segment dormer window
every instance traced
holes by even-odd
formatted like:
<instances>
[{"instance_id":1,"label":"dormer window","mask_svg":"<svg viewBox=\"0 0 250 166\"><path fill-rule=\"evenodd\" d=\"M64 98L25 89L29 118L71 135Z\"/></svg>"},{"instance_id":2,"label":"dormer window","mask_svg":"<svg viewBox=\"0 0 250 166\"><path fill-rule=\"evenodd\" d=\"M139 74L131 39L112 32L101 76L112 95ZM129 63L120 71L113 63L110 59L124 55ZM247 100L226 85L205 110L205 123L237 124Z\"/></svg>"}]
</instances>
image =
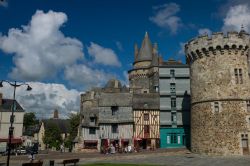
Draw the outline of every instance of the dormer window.
<instances>
[{"instance_id":1,"label":"dormer window","mask_svg":"<svg viewBox=\"0 0 250 166\"><path fill-rule=\"evenodd\" d=\"M112 106L111 109L113 117L115 115L117 115L119 107L117 106Z\"/></svg>"},{"instance_id":2,"label":"dormer window","mask_svg":"<svg viewBox=\"0 0 250 166\"><path fill-rule=\"evenodd\" d=\"M93 122L94 123L96 118L94 117L90 117L90 122Z\"/></svg>"}]
</instances>

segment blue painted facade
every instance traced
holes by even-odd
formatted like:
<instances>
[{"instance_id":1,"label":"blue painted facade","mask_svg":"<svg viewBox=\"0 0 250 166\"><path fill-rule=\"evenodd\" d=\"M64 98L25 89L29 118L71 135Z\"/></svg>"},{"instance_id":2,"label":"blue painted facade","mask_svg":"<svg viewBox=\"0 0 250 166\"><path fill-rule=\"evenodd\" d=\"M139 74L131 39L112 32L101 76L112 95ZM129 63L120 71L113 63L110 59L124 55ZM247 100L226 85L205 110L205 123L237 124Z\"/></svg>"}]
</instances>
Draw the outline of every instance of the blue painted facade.
<instances>
[{"instance_id":1,"label":"blue painted facade","mask_svg":"<svg viewBox=\"0 0 250 166\"><path fill-rule=\"evenodd\" d=\"M189 132L190 128L190 89L189 66L173 60L171 60L162 63L159 67L159 82L160 104L160 148L168 148L189 147L190 143L190 136Z\"/></svg>"}]
</instances>

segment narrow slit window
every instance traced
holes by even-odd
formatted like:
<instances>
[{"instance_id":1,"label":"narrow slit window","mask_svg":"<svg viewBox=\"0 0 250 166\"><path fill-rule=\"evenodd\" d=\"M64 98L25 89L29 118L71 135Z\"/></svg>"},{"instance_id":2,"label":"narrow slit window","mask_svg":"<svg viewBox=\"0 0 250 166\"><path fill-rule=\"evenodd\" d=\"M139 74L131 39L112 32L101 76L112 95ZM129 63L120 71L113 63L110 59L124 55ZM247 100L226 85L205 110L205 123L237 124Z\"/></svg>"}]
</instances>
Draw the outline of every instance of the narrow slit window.
<instances>
[{"instance_id":1,"label":"narrow slit window","mask_svg":"<svg viewBox=\"0 0 250 166\"><path fill-rule=\"evenodd\" d=\"M220 111L219 106L219 102L214 102L214 110L215 112L219 112Z\"/></svg>"}]
</instances>

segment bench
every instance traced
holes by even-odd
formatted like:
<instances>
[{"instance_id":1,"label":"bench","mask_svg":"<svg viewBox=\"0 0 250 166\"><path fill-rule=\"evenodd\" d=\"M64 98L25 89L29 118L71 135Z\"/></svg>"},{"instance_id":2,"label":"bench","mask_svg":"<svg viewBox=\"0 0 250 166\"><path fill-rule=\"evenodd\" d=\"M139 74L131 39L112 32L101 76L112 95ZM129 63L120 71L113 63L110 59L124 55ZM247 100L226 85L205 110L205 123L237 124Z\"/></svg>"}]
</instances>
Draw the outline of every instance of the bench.
<instances>
[{"instance_id":1,"label":"bench","mask_svg":"<svg viewBox=\"0 0 250 166\"><path fill-rule=\"evenodd\" d=\"M63 164L65 166L67 164L71 164L72 162L75 166L77 162L78 164L79 160L80 159L66 159L64 160L63 160L61 164Z\"/></svg>"},{"instance_id":2,"label":"bench","mask_svg":"<svg viewBox=\"0 0 250 166\"><path fill-rule=\"evenodd\" d=\"M34 162L24 163L23 162L22 166L42 166L43 165L43 161L32 161Z\"/></svg>"}]
</instances>

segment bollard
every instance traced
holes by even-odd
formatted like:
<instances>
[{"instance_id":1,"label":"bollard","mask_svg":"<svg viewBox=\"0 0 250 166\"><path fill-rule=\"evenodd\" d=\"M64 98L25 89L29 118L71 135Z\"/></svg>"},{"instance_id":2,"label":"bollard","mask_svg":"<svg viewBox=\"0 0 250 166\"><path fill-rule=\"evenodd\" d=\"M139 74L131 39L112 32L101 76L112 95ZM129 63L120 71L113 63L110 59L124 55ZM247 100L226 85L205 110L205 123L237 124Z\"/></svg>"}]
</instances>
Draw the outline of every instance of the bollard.
<instances>
[{"instance_id":1,"label":"bollard","mask_svg":"<svg viewBox=\"0 0 250 166\"><path fill-rule=\"evenodd\" d=\"M51 164L48 166L54 166L54 160L50 160L49 164Z\"/></svg>"}]
</instances>

